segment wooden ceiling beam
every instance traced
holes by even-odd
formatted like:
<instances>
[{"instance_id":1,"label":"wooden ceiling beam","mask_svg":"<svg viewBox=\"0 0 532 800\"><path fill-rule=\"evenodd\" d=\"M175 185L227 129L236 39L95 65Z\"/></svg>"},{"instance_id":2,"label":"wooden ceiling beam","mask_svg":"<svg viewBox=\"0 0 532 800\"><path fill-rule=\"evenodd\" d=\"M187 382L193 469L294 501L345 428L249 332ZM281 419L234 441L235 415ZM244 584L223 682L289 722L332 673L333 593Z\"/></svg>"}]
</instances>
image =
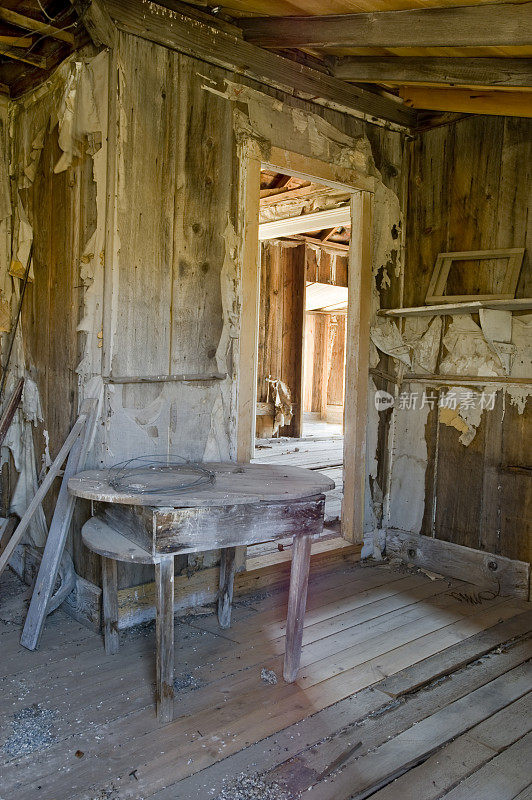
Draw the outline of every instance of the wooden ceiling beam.
<instances>
[{"instance_id":1,"label":"wooden ceiling beam","mask_svg":"<svg viewBox=\"0 0 532 800\"><path fill-rule=\"evenodd\" d=\"M272 189L281 189L287 185L292 179L292 176L288 175L279 174L272 184L269 188Z\"/></svg>"},{"instance_id":2,"label":"wooden ceiling beam","mask_svg":"<svg viewBox=\"0 0 532 800\"><path fill-rule=\"evenodd\" d=\"M26 53L24 49L11 47L0 44L0 54L9 58L15 60L30 64L41 69L47 69L47 58L31 53Z\"/></svg>"},{"instance_id":3,"label":"wooden ceiling beam","mask_svg":"<svg viewBox=\"0 0 532 800\"><path fill-rule=\"evenodd\" d=\"M293 17L258 17L237 20L247 41L262 47L275 49L284 48L373 47L383 48L416 47L451 47L516 46L532 44L532 2L429 8L340 15Z\"/></svg>"},{"instance_id":4,"label":"wooden ceiling beam","mask_svg":"<svg viewBox=\"0 0 532 800\"><path fill-rule=\"evenodd\" d=\"M18 13L10 9L4 8L0 8L0 20L7 23L20 27L26 30L34 31L42 35L49 36L64 42L72 46L74 45L75 39L74 35L71 31L61 30L49 24L41 22L32 18Z\"/></svg>"},{"instance_id":5,"label":"wooden ceiling beam","mask_svg":"<svg viewBox=\"0 0 532 800\"><path fill-rule=\"evenodd\" d=\"M33 39L30 37L20 36L6 35L0 34L0 44L8 46L13 46L23 48L29 48L33 43Z\"/></svg>"},{"instance_id":6,"label":"wooden ceiling beam","mask_svg":"<svg viewBox=\"0 0 532 800\"><path fill-rule=\"evenodd\" d=\"M324 230L322 233L319 237L320 241L324 243L328 241L333 234L343 226L337 226Z\"/></svg>"},{"instance_id":7,"label":"wooden ceiling beam","mask_svg":"<svg viewBox=\"0 0 532 800\"><path fill-rule=\"evenodd\" d=\"M527 87L532 86L532 59L524 58L482 58L378 57L347 57L336 60L333 70L335 76L347 81L381 83L435 83L468 86Z\"/></svg>"},{"instance_id":8,"label":"wooden ceiling beam","mask_svg":"<svg viewBox=\"0 0 532 800\"><path fill-rule=\"evenodd\" d=\"M211 25L189 17L180 12L171 10L154 2L148 3L137 0L106 0L105 9L119 29L134 35L231 71L236 72L311 102L379 123L383 121L407 128L414 126L416 121L415 113L398 102L351 85L306 66L259 48L216 26L215 20ZM86 19L95 5L95 0L91 0L83 19ZM101 7L101 0L98 0L97 7Z\"/></svg>"},{"instance_id":9,"label":"wooden ceiling beam","mask_svg":"<svg viewBox=\"0 0 532 800\"><path fill-rule=\"evenodd\" d=\"M473 90L450 88L430 88L415 86L405 86L400 88L400 94L406 104L414 108L441 111L449 111L470 114L480 114L525 117L532 117L532 91L496 91Z\"/></svg>"},{"instance_id":10,"label":"wooden ceiling beam","mask_svg":"<svg viewBox=\"0 0 532 800\"><path fill-rule=\"evenodd\" d=\"M344 253L349 253L349 245L330 241L324 242L318 238L303 234L295 234L293 235L282 237L290 240L306 242L315 246L320 247L327 251L334 251Z\"/></svg>"},{"instance_id":11,"label":"wooden ceiling beam","mask_svg":"<svg viewBox=\"0 0 532 800\"><path fill-rule=\"evenodd\" d=\"M262 223L259 224L259 241L288 236L294 234L303 233L341 225L351 225L351 210L349 205L338 207Z\"/></svg>"},{"instance_id":12,"label":"wooden ceiling beam","mask_svg":"<svg viewBox=\"0 0 532 800\"><path fill-rule=\"evenodd\" d=\"M104 46L111 48L115 46L117 32L116 28L107 10L103 0L92 0L87 3L86 0L69 0L87 30L92 41L97 47Z\"/></svg>"},{"instance_id":13,"label":"wooden ceiling beam","mask_svg":"<svg viewBox=\"0 0 532 800\"><path fill-rule=\"evenodd\" d=\"M276 204L285 200L294 199L307 196L318 190L316 185L308 181L306 184L294 189L272 188L264 189L260 191L260 205L269 205Z\"/></svg>"}]
</instances>

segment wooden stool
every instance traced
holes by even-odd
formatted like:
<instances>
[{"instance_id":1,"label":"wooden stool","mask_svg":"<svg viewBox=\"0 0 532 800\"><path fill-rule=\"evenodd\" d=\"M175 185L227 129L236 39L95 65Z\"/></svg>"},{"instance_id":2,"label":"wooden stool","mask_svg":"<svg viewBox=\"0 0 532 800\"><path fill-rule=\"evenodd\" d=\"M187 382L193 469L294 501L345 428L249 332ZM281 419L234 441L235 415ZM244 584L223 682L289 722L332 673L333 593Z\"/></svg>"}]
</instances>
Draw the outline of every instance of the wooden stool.
<instances>
[{"instance_id":1,"label":"wooden stool","mask_svg":"<svg viewBox=\"0 0 532 800\"><path fill-rule=\"evenodd\" d=\"M92 501L94 517L83 526L83 540L87 547L102 556L104 627L105 645L108 653L116 653L118 645L117 561L154 565L156 582L157 714L162 723L170 721L173 713L174 605L174 556L216 550L221 550L220 583L218 615L221 628L230 626L236 547L256 544L286 537L293 538L293 543L283 676L288 683L296 679L300 661L312 537L320 534L323 528L325 492L335 487L332 480L318 472L285 465L212 462L201 466L209 471L209 481L192 485L185 491L172 487L173 478L170 472L149 464L131 471L128 477L133 489L126 480L123 487L110 483L110 470L90 470L77 474L69 480L68 487L72 494Z\"/></svg>"},{"instance_id":2,"label":"wooden stool","mask_svg":"<svg viewBox=\"0 0 532 800\"><path fill-rule=\"evenodd\" d=\"M82 539L87 548L101 556L102 565L102 585L103 627L105 650L107 654L117 654L119 647L118 611L117 561L140 564L154 564L156 589L156 690L157 716L162 725L173 720L174 683L174 555L152 555L98 518L93 517L82 527ZM296 679L300 661L309 569L311 536L306 534L294 537L286 634L286 647L283 676L288 683ZM218 603L218 618L221 627L226 628L230 626L234 576L235 547L229 547L221 550L220 587Z\"/></svg>"}]
</instances>

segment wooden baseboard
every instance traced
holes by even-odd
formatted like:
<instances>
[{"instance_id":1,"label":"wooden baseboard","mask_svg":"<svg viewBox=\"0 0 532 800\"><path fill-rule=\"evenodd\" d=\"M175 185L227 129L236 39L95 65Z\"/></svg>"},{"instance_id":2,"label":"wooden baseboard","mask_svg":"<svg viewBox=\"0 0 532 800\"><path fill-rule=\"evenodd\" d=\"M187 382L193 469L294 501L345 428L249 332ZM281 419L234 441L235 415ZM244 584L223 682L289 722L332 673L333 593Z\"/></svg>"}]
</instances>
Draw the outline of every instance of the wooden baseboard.
<instances>
[{"instance_id":1,"label":"wooden baseboard","mask_svg":"<svg viewBox=\"0 0 532 800\"><path fill-rule=\"evenodd\" d=\"M495 591L500 591L501 596L514 596L525 600L529 600L530 574L530 564L524 562L417 534L413 534L389 528L386 535L386 554L390 557L398 557L404 562L439 574L468 582Z\"/></svg>"},{"instance_id":2,"label":"wooden baseboard","mask_svg":"<svg viewBox=\"0 0 532 800\"><path fill-rule=\"evenodd\" d=\"M279 552L247 559L246 570L235 575L234 596L240 596L266 588L276 588L288 584L291 561L291 548ZM215 602L218 594L219 567L197 571L190 576L176 576L174 587L174 611L181 611ZM153 619L155 615L155 584L151 582L138 586L119 590L118 595L119 619L119 628L123 629ZM320 569L343 561L354 562L360 560L361 545L349 543L339 537L316 542L312 545L311 560L311 569Z\"/></svg>"},{"instance_id":3,"label":"wooden baseboard","mask_svg":"<svg viewBox=\"0 0 532 800\"><path fill-rule=\"evenodd\" d=\"M266 588L276 588L288 584L291 561L291 547L279 552L248 558L245 571L239 572L235 575L234 594L240 596ZM219 568L215 567L198 571L189 576L175 576L174 610L180 612L215 602L218 594ZM155 584L151 582L119 590L119 628L123 629L155 619ZM67 614L93 630L99 630L101 623L101 588L76 575L76 586L61 607ZM339 537L313 542L311 557L311 569L319 570L341 562L355 562L360 560L361 545L349 543ZM27 585L33 585L40 562L40 552L30 547L21 545L15 549L10 565Z\"/></svg>"}]
</instances>

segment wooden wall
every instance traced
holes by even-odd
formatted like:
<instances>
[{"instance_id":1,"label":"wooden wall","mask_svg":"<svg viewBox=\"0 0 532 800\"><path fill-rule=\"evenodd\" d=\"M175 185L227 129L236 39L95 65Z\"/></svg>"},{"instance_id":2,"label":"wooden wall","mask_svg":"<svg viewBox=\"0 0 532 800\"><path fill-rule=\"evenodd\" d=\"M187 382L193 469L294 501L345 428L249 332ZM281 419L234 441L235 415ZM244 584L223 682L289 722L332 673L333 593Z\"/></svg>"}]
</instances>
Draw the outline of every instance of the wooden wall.
<instances>
[{"instance_id":1,"label":"wooden wall","mask_svg":"<svg viewBox=\"0 0 532 800\"><path fill-rule=\"evenodd\" d=\"M195 60L124 34L120 39L119 108L117 154L116 255L106 267L105 283L111 287L110 302L105 310L103 352L113 378L183 374L205 378L200 381L114 385L109 395L109 417L101 456L110 464L132 455L172 451L190 459L228 459L231 454L231 425L233 421L232 347L237 334L239 308L235 306L238 278L232 239L236 223L236 145L233 136L231 106L223 99L204 90ZM204 76L212 70L206 65Z\"/></svg>"},{"instance_id":2,"label":"wooden wall","mask_svg":"<svg viewBox=\"0 0 532 800\"><path fill-rule=\"evenodd\" d=\"M476 116L424 133L412 145L409 189L407 251L405 282L405 305L422 306L437 252L517 247L527 247L517 293L517 297L532 296L532 230L529 219L532 181L532 126L530 120L512 118ZM427 442L427 468L425 476L425 505L422 534L527 561L532 560L532 486L530 480L530 449L532 405L529 398L522 414L503 391L498 391L494 410L484 412L474 439L467 447L459 442L459 431L441 422L437 409L430 412L424 432ZM483 278L497 278L500 262ZM473 286L466 275L465 282L456 288L467 291Z\"/></svg>"},{"instance_id":3,"label":"wooden wall","mask_svg":"<svg viewBox=\"0 0 532 800\"><path fill-rule=\"evenodd\" d=\"M338 411L344 406L346 314L332 314L307 312L305 324L304 355L304 411L319 413L325 418L328 406L336 406Z\"/></svg>"},{"instance_id":4,"label":"wooden wall","mask_svg":"<svg viewBox=\"0 0 532 800\"><path fill-rule=\"evenodd\" d=\"M82 344L77 329L82 314L82 289L79 266L84 243L90 239L96 224L96 187L92 180L92 160L88 155L75 158L71 167L57 174L53 171L62 152L58 144L58 130L56 126L45 133L44 144L33 181L28 188L20 190L20 196L34 231L33 265L34 281L28 284L24 301L21 327L23 332L26 369L38 386L43 420L33 432L38 455L48 452L54 458L78 415L78 380L76 369L80 360ZM52 491L45 501L45 510L50 515L56 496Z\"/></svg>"},{"instance_id":5,"label":"wooden wall","mask_svg":"<svg viewBox=\"0 0 532 800\"><path fill-rule=\"evenodd\" d=\"M294 410L292 422L278 430L281 436L301 436L302 362L302 351L304 315L305 259L305 245L284 244L277 242L264 242L261 249L261 266L257 386L257 402L265 402L272 397L268 386L267 377L282 379L290 391Z\"/></svg>"},{"instance_id":6,"label":"wooden wall","mask_svg":"<svg viewBox=\"0 0 532 800\"><path fill-rule=\"evenodd\" d=\"M405 307L423 304L437 253L442 252L518 247L527 247L517 297L532 296L532 227L530 223L530 208L532 179L532 125L529 119L487 116L472 116L454 124L437 128L418 136L412 144L409 179L405 280Z\"/></svg>"},{"instance_id":7,"label":"wooden wall","mask_svg":"<svg viewBox=\"0 0 532 800\"><path fill-rule=\"evenodd\" d=\"M245 140L266 156L271 145L335 164L355 164L363 175L383 174L375 182L394 199L401 185L404 135L288 96L122 32L118 44L118 75L111 74L111 100L117 99L117 115L109 122L109 149L116 153L116 167L105 187L105 161L101 160L97 198L90 162L77 162L64 173L53 174L57 134L47 131L40 169L27 201L34 204L36 283L30 288L24 323L28 363L37 375L52 456L69 428L76 411L76 389L103 375L112 381L106 385L103 416L92 455L94 465L108 465L140 453L174 452L188 458L224 460L236 457L241 302L240 273L243 212L239 195L241 149ZM90 367L78 376L75 372L84 355L77 330L84 298L99 310L87 334L92 343ZM94 252L95 275L83 287L78 277L79 258L96 224L99 246ZM112 383L113 378L164 375L199 373L206 377L203 381L132 384ZM78 525L76 569L87 580L99 583L98 567L80 547ZM399 222L398 203L388 204L383 217L386 243ZM116 200L113 220L96 213L95 204L105 207L105 194ZM145 571L132 569L120 582L131 585L146 579ZM31 140L42 126L26 135L22 129L29 117L22 118L16 137ZM45 450L44 438L39 436L37 460ZM393 292L400 285L399 277L392 274ZM379 226L381 206L376 206L375 225ZM23 173L33 145L27 141L28 158L21 167ZM368 137L375 152L372 157L364 136ZM35 111L20 105L32 118ZM61 91L49 102L61 101ZM112 235L106 240L106 221Z\"/></svg>"},{"instance_id":8,"label":"wooden wall","mask_svg":"<svg viewBox=\"0 0 532 800\"><path fill-rule=\"evenodd\" d=\"M325 415L327 403L327 390L329 358L328 360L329 344L330 316L329 314L307 312L305 322L305 340L304 355L305 359L304 370L304 411Z\"/></svg>"},{"instance_id":9,"label":"wooden wall","mask_svg":"<svg viewBox=\"0 0 532 800\"><path fill-rule=\"evenodd\" d=\"M327 384L327 405L343 407L344 403L345 385L346 329L346 324L347 318L346 314L332 314L330 322L330 349L329 366Z\"/></svg>"},{"instance_id":10,"label":"wooden wall","mask_svg":"<svg viewBox=\"0 0 532 800\"><path fill-rule=\"evenodd\" d=\"M280 436L301 436L301 403L304 411L319 412L325 416L327 404L343 406L345 359L346 315L339 315L305 312L304 303L305 281L342 286L347 286L347 257L302 244L273 241L263 242L261 249L261 267L257 387L257 402L264 403L271 399L267 378L281 378L290 390L294 409L294 416L291 424L280 429ZM260 418L257 427L257 436L264 435Z\"/></svg>"}]
</instances>

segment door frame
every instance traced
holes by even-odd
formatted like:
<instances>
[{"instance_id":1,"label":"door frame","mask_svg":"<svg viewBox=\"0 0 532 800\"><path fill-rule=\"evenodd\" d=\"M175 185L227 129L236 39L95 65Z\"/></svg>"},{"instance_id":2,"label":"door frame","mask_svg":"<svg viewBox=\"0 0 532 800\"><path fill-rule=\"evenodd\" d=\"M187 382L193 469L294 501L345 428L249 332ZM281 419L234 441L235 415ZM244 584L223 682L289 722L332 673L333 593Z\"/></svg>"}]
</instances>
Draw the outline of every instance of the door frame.
<instances>
[{"instance_id":1,"label":"door frame","mask_svg":"<svg viewBox=\"0 0 532 800\"><path fill-rule=\"evenodd\" d=\"M363 542L366 438L372 280L372 244L374 179L356 171L276 147L271 148L267 161L263 160L253 146L242 150L239 197L241 220L241 309L237 412L237 460L247 462L254 456L256 412L260 269L260 255L258 234L261 169L268 169L348 191L351 196L351 235L348 262L348 296L344 415L344 485L341 521L342 536L349 541Z\"/></svg>"}]
</instances>

